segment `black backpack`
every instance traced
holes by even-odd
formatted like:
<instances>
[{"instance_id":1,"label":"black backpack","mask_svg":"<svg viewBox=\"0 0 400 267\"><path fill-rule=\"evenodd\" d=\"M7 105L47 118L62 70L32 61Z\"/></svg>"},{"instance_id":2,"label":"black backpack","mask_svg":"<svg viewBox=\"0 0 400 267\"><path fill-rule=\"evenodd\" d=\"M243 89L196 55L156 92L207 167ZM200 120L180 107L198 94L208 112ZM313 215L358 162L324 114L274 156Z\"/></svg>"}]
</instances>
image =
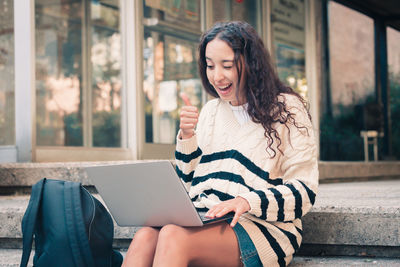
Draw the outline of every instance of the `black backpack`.
<instances>
[{"instance_id":1,"label":"black backpack","mask_svg":"<svg viewBox=\"0 0 400 267\"><path fill-rule=\"evenodd\" d=\"M32 247L33 235L35 240L35 254L33 260L33 265L38 267L51 266L79 267L83 266L98 267L120 267L123 259L121 253L112 249L114 230L112 218L104 206L83 187L77 182L54 180L44 178L33 186L30 200L22 221L23 245L23 254L21 260L21 267L27 266Z\"/></svg>"}]
</instances>

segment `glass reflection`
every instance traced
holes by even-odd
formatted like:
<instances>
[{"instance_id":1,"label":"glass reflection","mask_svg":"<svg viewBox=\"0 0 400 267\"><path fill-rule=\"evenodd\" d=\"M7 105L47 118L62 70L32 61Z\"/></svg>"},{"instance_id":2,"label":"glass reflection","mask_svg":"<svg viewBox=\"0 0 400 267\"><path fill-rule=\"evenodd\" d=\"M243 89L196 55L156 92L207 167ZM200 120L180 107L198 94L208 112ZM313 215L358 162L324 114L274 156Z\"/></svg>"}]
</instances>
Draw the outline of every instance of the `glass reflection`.
<instances>
[{"instance_id":1,"label":"glass reflection","mask_svg":"<svg viewBox=\"0 0 400 267\"><path fill-rule=\"evenodd\" d=\"M218 21L225 21L232 20L245 21L250 24L256 29L259 30L257 26L257 20L259 13L259 9L257 3L258 1L253 0L251 1L235 1L217 0L213 0L212 3L212 18L214 23Z\"/></svg>"},{"instance_id":2,"label":"glass reflection","mask_svg":"<svg viewBox=\"0 0 400 267\"><path fill-rule=\"evenodd\" d=\"M90 1L56 0L52 1L38 0L35 2L36 18L36 58L37 118L37 144L44 146L88 146L117 147L121 144L120 130L121 94L121 57L119 23L119 11L118 0L104 1Z\"/></svg>"},{"instance_id":3,"label":"glass reflection","mask_svg":"<svg viewBox=\"0 0 400 267\"><path fill-rule=\"evenodd\" d=\"M82 25L83 21L82 10L82 3L74 1L53 1L51 4L49 1L37 0L35 3L36 17L36 75L37 139L37 145L60 146L83 146L82 120Z\"/></svg>"},{"instance_id":4,"label":"glass reflection","mask_svg":"<svg viewBox=\"0 0 400 267\"><path fill-rule=\"evenodd\" d=\"M143 64L144 74L143 87L145 98L144 110L145 114L145 141L148 143L173 144L179 127L179 109L183 103L179 96L179 92L185 92L189 97L193 105L202 106L202 87L197 72L197 63L196 59L197 43L200 26L199 12L200 8L199 1L177 1L173 3L169 1L146 1L144 2L145 10L145 21L147 25L144 32L143 49ZM186 32L175 29L176 25L184 27ZM176 14L184 14L178 18ZM162 29L157 27L164 25ZM174 21L174 24L167 24ZM173 8L177 12L172 12ZM148 21L152 21L151 26Z\"/></svg>"},{"instance_id":5,"label":"glass reflection","mask_svg":"<svg viewBox=\"0 0 400 267\"><path fill-rule=\"evenodd\" d=\"M121 38L119 30L119 0L107 1L107 5L104 1L93 1L91 4L91 35L92 39L91 50L92 78L92 95L93 101L92 108L93 146L102 147L117 147L121 146L121 89L122 85L121 78Z\"/></svg>"},{"instance_id":6,"label":"glass reflection","mask_svg":"<svg viewBox=\"0 0 400 267\"><path fill-rule=\"evenodd\" d=\"M400 45L399 47L400 39L400 31L396 30L392 28L388 28L387 31L388 53L388 59L390 95L390 104L391 128L392 146L391 151L396 160L400 160Z\"/></svg>"},{"instance_id":7,"label":"glass reflection","mask_svg":"<svg viewBox=\"0 0 400 267\"><path fill-rule=\"evenodd\" d=\"M271 22L272 26L273 52L275 56L278 74L281 80L291 87L304 97L307 98L307 83L305 69L305 5L304 1L297 1L292 0L283 2L278 0L272 0Z\"/></svg>"},{"instance_id":8,"label":"glass reflection","mask_svg":"<svg viewBox=\"0 0 400 267\"><path fill-rule=\"evenodd\" d=\"M363 140L360 135L363 130L372 130L381 132L383 119L381 106L377 102L374 86L374 26L373 19L365 15L333 1L329 1L328 5L329 17L329 55L330 85L329 90L322 91L322 98L320 128L320 140L321 144L320 155L322 160L347 161L364 160ZM370 158L374 158L371 153Z\"/></svg>"},{"instance_id":9,"label":"glass reflection","mask_svg":"<svg viewBox=\"0 0 400 267\"><path fill-rule=\"evenodd\" d=\"M201 83L197 76L197 65L195 59L196 45L194 43L163 35L148 32L144 41L144 82L143 86L145 95L146 137L146 142L160 143L165 144L173 144L179 127L179 119L178 108L183 104L179 96L179 92L185 92L191 100L192 104L200 108L202 95ZM158 43L154 45L154 38L158 38Z\"/></svg>"},{"instance_id":10,"label":"glass reflection","mask_svg":"<svg viewBox=\"0 0 400 267\"><path fill-rule=\"evenodd\" d=\"M0 145L15 145L15 130L14 83L14 31L13 0L0 0L0 18L1 16L0 25Z\"/></svg>"}]
</instances>

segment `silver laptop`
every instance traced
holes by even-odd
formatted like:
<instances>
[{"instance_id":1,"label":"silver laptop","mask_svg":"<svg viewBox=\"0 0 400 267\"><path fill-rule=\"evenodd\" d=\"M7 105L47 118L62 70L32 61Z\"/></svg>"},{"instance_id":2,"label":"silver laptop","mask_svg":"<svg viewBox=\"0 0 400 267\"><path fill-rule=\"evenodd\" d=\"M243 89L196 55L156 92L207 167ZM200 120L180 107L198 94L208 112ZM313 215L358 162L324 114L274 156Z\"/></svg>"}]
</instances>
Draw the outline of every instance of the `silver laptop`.
<instances>
[{"instance_id":1,"label":"silver laptop","mask_svg":"<svg viewBox=\"0 0 400 267\"><path fill-rule=\"evenodd\" d=\"M116 222L120 226L147 226L160 227L169 224L173 224L183 226L200 226L233 217L233 212L223 217L211 219L204 216L205 212L198 212L194 206L174 168L170 161L141 162L125 164L87 167L85 168L90 179L103 199L106 205Z\"/></svg>"}]
</instances>

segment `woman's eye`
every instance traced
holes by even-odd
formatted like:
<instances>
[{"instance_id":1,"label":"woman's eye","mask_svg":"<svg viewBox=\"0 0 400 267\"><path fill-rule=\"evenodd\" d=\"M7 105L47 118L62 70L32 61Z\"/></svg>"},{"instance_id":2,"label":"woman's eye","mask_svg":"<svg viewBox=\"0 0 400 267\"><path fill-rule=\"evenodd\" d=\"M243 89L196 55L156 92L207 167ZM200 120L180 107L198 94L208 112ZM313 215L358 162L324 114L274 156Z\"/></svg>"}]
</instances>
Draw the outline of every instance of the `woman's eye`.
<instances>
[{"instance_id":1,"label":"woman's eye","mask_svg":"<svg viewBox=\"0 0 400 267\"><path fill-rule=\"evenodd\" d=\"M210 69L214 68L215 67L211 65L207 65L207 68Z\"/></svg>"},{"instance_id":2,"label":"woman's eye","mask_svg":"<svg viewBox=\"0 0 400 267\"><path fill-rule=\"evenodd\" d=\"M225 69L230 69L234 66L224 66Z\"/></svg>"}]
</instances>

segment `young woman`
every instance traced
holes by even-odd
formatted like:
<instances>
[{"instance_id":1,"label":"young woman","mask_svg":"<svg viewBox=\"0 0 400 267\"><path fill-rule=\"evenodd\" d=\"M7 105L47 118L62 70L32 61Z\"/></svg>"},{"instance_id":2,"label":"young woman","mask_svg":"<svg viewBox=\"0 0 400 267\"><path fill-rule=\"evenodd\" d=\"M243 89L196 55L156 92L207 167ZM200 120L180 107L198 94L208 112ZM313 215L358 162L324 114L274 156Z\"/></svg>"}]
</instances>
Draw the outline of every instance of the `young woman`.
<instances>
[{"instance_id":1,"label":"young woman","mask_svg":"<svg viewBox=\"0 0 400 267\"><path fill-rule=\"evenodd\" d=\"M232 211L236 213L232 220L201 227L187 228L169 224L159 229L144 227L136 233L126 255L124 266L286 266L290 262L295 251L299 248L302 238L301 217L309 211L315 200L318 182L317 152L311 123L302 98L290 88L280 82L261 39L249 24L242 22L215 23L202 37L199 47L199 71L205 90L215 98L206 104L199 115L197 109L191 105L187 97L182 96L186 104L180 112L180 130L177 137L176 156L177 171L184 183L195 206L201 210L207 210L208 217L218 217Z\"/></svg>"}]
</instances>

